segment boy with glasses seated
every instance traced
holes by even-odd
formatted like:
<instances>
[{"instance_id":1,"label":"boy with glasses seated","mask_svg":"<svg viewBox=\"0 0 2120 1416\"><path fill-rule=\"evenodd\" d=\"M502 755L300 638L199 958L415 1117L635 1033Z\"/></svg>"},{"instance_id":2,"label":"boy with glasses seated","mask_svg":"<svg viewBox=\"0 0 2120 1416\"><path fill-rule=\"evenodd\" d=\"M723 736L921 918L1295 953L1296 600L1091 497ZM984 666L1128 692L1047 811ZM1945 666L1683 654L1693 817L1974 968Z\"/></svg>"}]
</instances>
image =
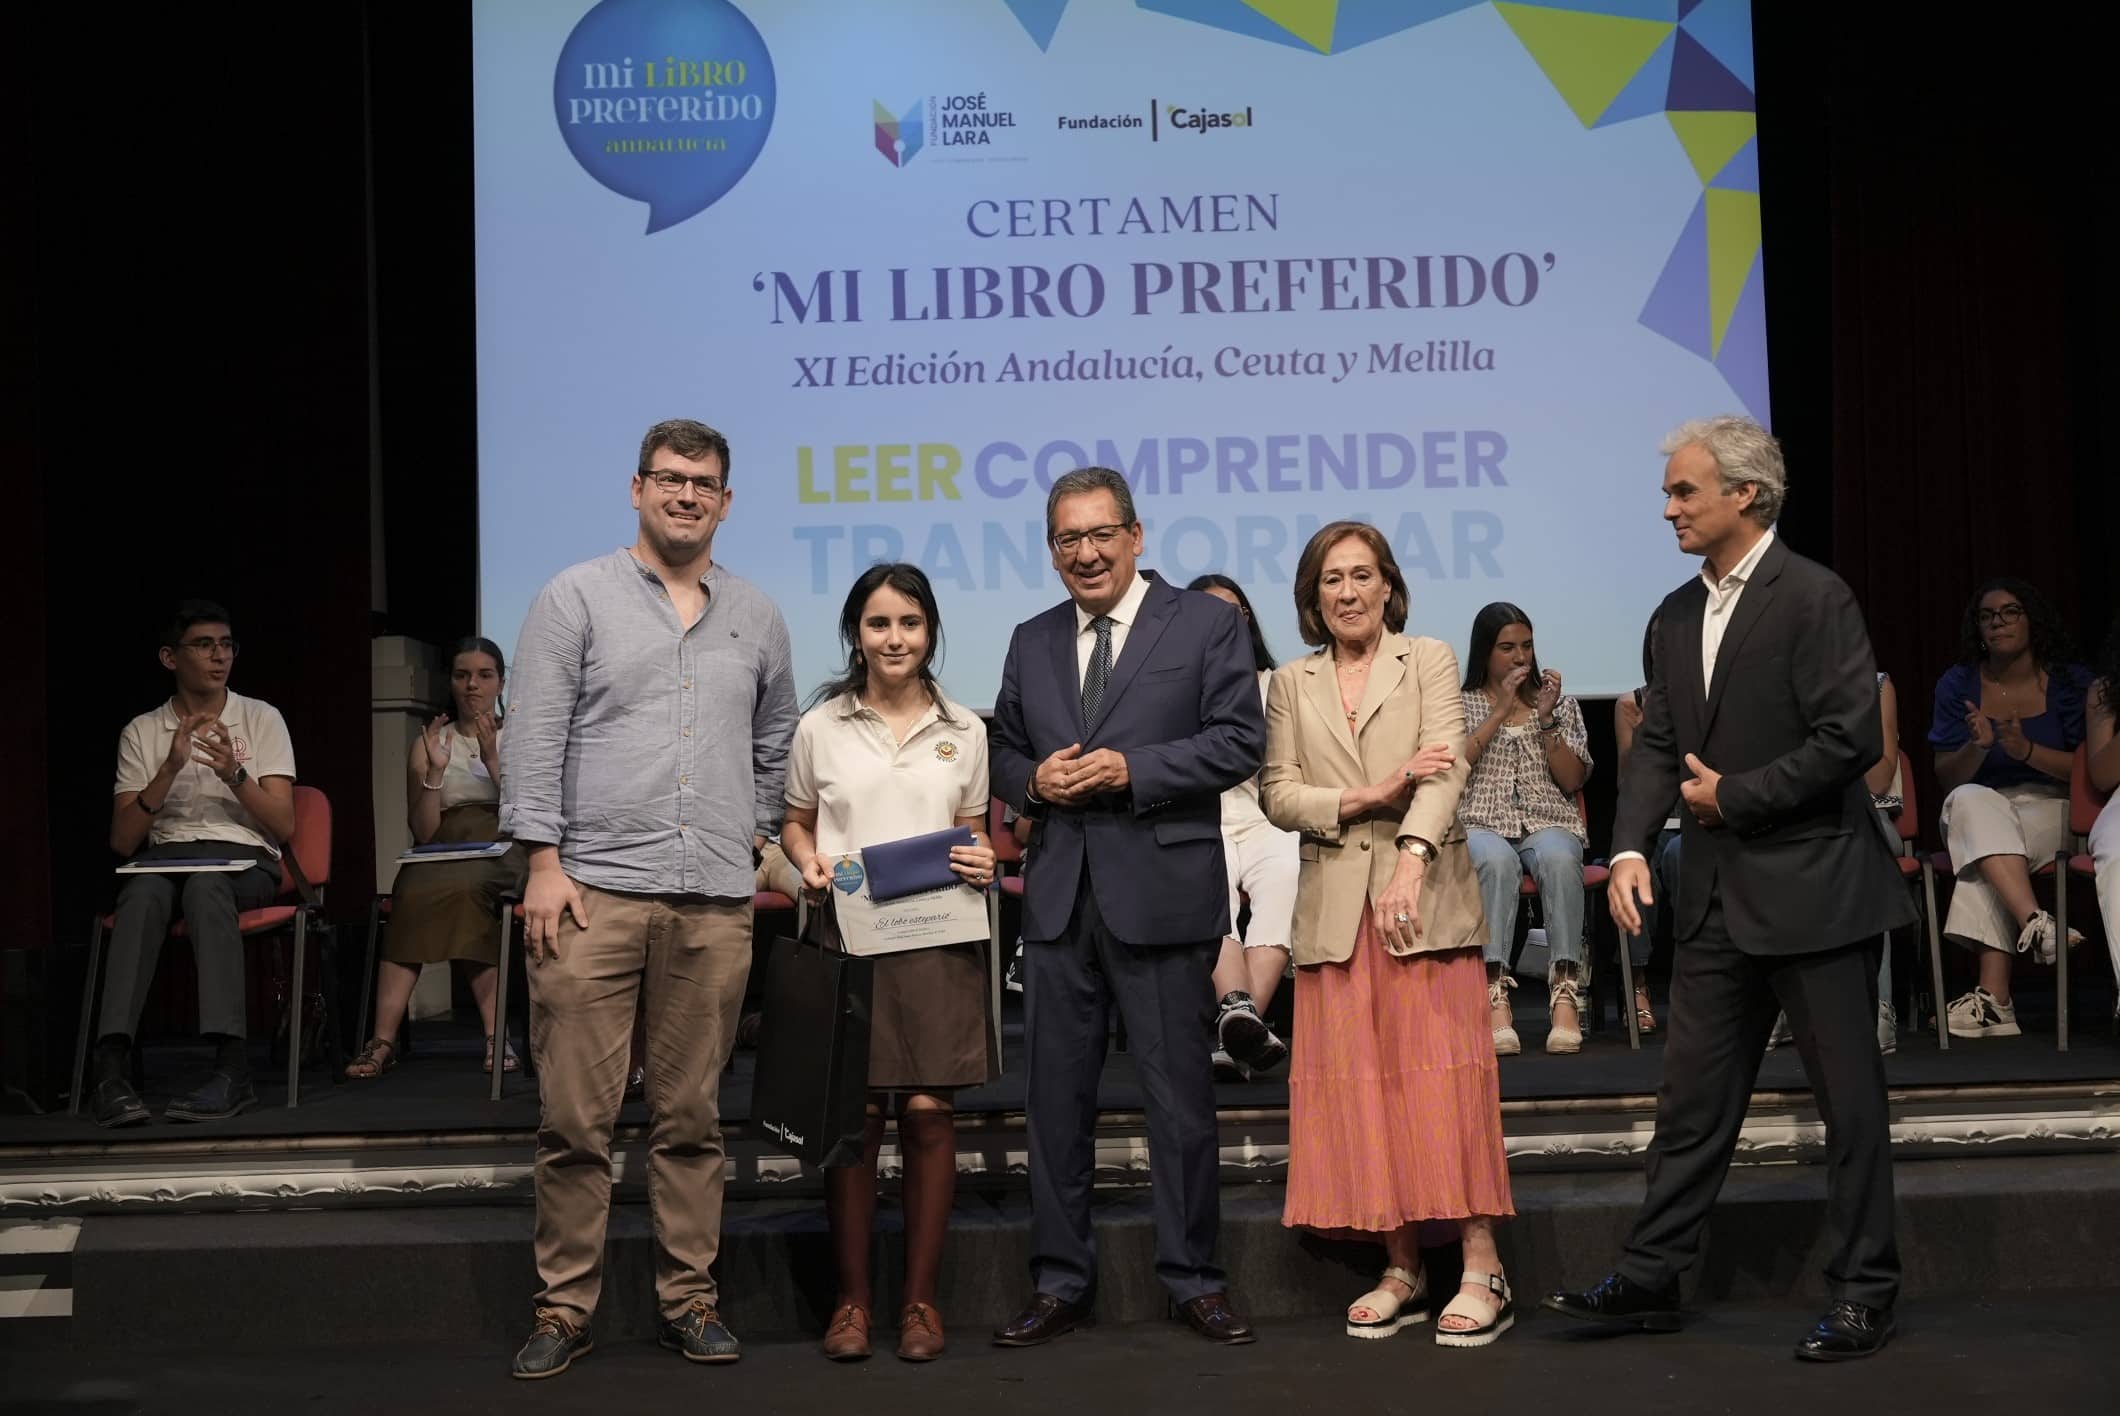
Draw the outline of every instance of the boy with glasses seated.
<instances>
[{"instance_id":1,"label":"boy with glasses seated","mask_svg":"<svg viewBox=\"0 0 2120 1416\"><path fill-rule=\"evenodd\" d=\"M131 720L120 736L110 839L114 852L133 861L206 857L255 862L240 871L136 874L125 878L118 891L90 1086L94 1120L105 1127L147 1122L150 1111L128 1080L130 1048L172 917L185 919L197 967L200 1033L216 1046L215 1072L203 1085L165 1109L170 1120L197 1121L231 1117L257 1104L246 1053L245 949L237 925L239 912L270 904L279 888L279 847L293 832L295 763L286 726L278 710L227 688L238 650L226 610L210 601L180 603L161 639L160 661L173 675L173 693L164 704Z\"/></svg>"}]
</instances>

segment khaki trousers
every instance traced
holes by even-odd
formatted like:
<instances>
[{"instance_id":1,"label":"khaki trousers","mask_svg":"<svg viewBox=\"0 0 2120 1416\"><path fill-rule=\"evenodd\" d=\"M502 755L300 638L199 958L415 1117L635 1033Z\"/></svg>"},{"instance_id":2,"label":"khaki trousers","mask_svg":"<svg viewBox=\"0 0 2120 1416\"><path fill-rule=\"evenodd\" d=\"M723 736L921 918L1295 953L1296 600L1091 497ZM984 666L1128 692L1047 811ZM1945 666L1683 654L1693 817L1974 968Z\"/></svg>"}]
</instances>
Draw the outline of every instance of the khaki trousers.
<instances>
[{"instance_id":1,"label":"khaki trousers","mask_svg":"<svg viewBox=\"0 0 2120 1416\"><path fill-rule=\"evenodd\" d=\"M660 1309L666 1318L677 1318L695 1297L717 1301L710 1269L719 1249L725 1161L718 1109L720 1076L731 1050L750 964L751 901L621 894L580 886L590 924L579 928L568 913L560 917L559 957L530 965L531 1034L543 1105L533 1173L537 1206L534 1252L543 1286L536 1305L559 1310L579 1327L588 1323L598 1305L612 1180L611 1142L628 1075L629 1051L638 997L645 996L647 1097L652 1117L648 1173Z\"/></svg>"}]
</instances>

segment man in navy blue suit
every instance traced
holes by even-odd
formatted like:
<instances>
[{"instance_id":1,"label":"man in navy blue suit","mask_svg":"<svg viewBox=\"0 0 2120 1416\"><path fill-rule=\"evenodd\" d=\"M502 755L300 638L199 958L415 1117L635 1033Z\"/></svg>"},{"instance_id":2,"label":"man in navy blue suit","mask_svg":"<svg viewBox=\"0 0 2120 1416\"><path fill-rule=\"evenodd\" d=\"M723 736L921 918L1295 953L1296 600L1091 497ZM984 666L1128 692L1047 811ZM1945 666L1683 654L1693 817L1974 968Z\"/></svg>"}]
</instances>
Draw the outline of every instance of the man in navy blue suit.
<instances>
[{"instance_id":1,"label":"man in navy blue suit","mask_svg":"<svg viewBox=\"0 0 2120 1416\"><path fill-rule=\"evenodd\" d=\"M1193 1329L1216 1343L1252 1342L1253 1333L1231 1309L1214 1252L1220 1211L1209 1014L1213 957L1229 926L1218 795L1260 769L1265 736L1254 662L1238 611L1216 597L1177 590L1135 566L1143 536L1126 480L1116 471L1093 467L1058 477L1047 498L1047 539L1071 599L1017 626L994 711L991 763L993 794L1033 822L1023 901L1034 1299L994 1336L998 1346L1036 1346L1070 1331L1089 1315L1097 1271L1089 1208L1098 1089L1113 1004L1124 1021L1147 1101L1158 1276Z\"/></svg>"}]
</instances>

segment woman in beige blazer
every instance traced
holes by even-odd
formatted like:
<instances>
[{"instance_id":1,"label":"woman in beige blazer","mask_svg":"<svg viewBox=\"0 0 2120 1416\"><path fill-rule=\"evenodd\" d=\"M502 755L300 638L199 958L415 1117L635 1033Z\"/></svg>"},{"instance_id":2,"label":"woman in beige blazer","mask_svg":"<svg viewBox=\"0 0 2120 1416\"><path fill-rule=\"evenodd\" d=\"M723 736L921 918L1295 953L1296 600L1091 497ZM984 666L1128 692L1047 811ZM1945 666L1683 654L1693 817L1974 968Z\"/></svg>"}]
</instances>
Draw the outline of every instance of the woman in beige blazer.
<instances>
[{"instance_id":1,"label":"woman in beige blazer","mask_svg":"<svg viewBox=\"0 0 2120 1416\"><path fill-rule=\"evenodd\" d=\"M1513 1325L1513 1300L1496 1252L1493 1221L1513 1214L1500 1122L1498 1075L1487 1019L1483 911L1456 806L1467 775L1463 713L1455 655L1442 641L1406 637L1407 588L1386 540L1367 524L1343 520L1320 529L1299 561L1295 596L1301 633L1320 651L1278 669L1269 687L1262 803L1272 824L1302 834L1292 947L1297 970L1286 1225L1379 1236L1388 1255L1383 1277L1346 1314L1350 1336L1383 1338L1428 1317L1430 1302L1419 1255L1422 1222L1456 1222L1464 1248L1463 1285L1437 1319L1436 1341L1448 1347L1485 1346Z\"/></svg>"}]
</instances>

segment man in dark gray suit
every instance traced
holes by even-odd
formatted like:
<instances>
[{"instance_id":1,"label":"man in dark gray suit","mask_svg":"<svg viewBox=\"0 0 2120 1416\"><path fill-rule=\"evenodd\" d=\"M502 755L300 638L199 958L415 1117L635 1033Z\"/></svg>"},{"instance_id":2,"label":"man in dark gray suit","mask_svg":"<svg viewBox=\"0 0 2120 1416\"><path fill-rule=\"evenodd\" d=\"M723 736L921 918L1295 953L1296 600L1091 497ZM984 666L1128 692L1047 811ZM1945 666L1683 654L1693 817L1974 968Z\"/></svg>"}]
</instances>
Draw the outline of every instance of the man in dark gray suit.
<instances>
[{"instance_id":1,"label":"man in dark gray suit","mask_svg":"<svg viewBox=\"0 0 2120 1416\"><path fill-rule=\"evenodd\" d=\"M1248 636L1235 607L1213 596L1178 590L1136 568L1143 533L1122 475L1095 467L1059 477L1048 494L1047 527L1054 563L1071 597L1015 629L993 715L992 793L1033 822L1023 901L1029 1155L1033 1202L1033 1301L995 1335L998 1346L1035 1346L1069 1331L1089 1314L1097 1271L1089 1210L1097 1091L1113 1004L1124 1020L1145 1093L1156 1235L1156 1272L1190 1327L1216 1343L1250 1342L1254 1335L1228 1305L1225 1276L1214 1260L1220 1197L1208 1017L1212 962L1229 923L1221 838L1219 793L1256 773L1264 751L1264 718Z\"/></svg>"},{"instance_id":2,"label":"man in dark gray suit","mask_svg":"<svg viewBox=\"0 0 2120 1416\"><path fill-rule=\"evenodd\" d=\"M1795 1350L1809 1360L1870 1356L1890 1338L1899 1281L1884 1074L1874 1038L1880 935L1912 921L1911 904L1875 824L1862 774L1883 752L1875 666L1862 615L1844 581L1772 536L1787 481L1778 443L1751 419L1724 417L1686 424L1666 439L1665 513L1684 552L1703 557L1702 573L1662 602L1654 673L1620 793L1608 900L1622 933L1640 932L1638 902L1653 901L1646 854L1674 797L1684 798L1670 1023L1645 1200L1616 1271L1588 1292L1555 1291L1543 1306L1579 1319L1667 1331L1679 1326L1678 1277L1690 1265L1737 1141L1776 1011L1785 1011L1827 1130L1828 1222L1839 1243L1826 1268L1837 1301Z\"/></svg>"}]
</instances>

